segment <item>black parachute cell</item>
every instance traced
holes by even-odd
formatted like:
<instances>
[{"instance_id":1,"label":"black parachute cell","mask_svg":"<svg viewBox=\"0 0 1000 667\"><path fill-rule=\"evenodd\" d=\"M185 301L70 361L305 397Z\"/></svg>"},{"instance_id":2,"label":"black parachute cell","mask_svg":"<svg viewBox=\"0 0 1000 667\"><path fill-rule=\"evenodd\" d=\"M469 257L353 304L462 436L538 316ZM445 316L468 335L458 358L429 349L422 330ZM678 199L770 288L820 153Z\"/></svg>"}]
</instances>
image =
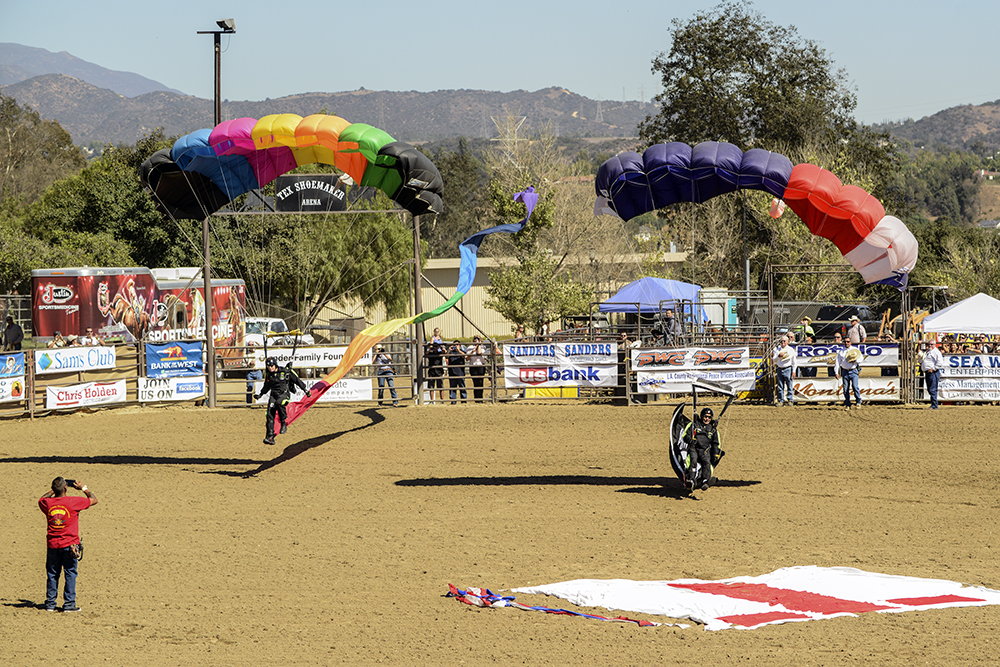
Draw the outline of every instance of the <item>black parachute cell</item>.
<instances>
[{"instance_id":1,"label":"black parachute cell","mask_svg":"<svg viewBox=\"0 0 1000 667\"><path fill-rule=\"evenodd\" d=\"M391 142L380 149L378 154L396 159L394 168L400 172L402 184L390 197L413 215L422 215L430 212L443 213L443 180L435 164L425 155L405 142Z\"/></svg>"},{"instance_id":2,"label":"black parachute cell","mask_svg":"<svg viewBox=\"0 0 1000 667\"><path fill-rule=\"evenodd\" d=\"M141 182L153 193L153 199L159 211L176 219L192 219L201 220L226 205L231 199L224 193L208 178L197 172L185 172L172 160L170 149L164 149L156 152L143 162L139 169Z\"/></svg>"}]
</instances>

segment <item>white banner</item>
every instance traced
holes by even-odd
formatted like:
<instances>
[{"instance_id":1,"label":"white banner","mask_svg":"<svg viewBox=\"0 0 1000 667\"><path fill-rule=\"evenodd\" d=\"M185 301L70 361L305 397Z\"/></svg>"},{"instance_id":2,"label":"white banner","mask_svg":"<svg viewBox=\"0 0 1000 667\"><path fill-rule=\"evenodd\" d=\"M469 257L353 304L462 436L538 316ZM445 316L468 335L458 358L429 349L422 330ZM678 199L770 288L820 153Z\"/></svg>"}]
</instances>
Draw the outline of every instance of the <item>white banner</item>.
<instances>
[{"instance_id":1,"label":"white banner","mask_svg":"<svg viewBox=\"0 0 1000 667\"><path fill-rule=\"evenodd\" d=\"M95 382L63 387L46 387L46 409L59 409L125 402L126 398L126 380L108 382Z\"/></svg>"},{"instance_id":2,"label":"white banner","mask_svg":"<svg viewBox=\"0 0 1000 667\"><path fill-rule=\"evenodd\" d=\"M73 347L38 350L35 355L35 375L110 369L115 368L116 360L116 348L112 346L95 346L93 347Z\"/></svg>"},{"instance_id":3,"label":"white banner","mask_svg":"<svg viewBox=\"0 0 1000 667\"><path fill-rule=\"evenodd\" d=\"M945 366L941 372L941 377L960 377L964 378L983 377L1000 378L1000 355L944 355Z\"/></svg>"},{"instance_id":4,"label":"white banner","mask_svg":"<svg viewBox=\"0 0 1000 667\"><path fill-rule=\"evenodd\" d=\"M843 395L842 382L834 378L797 378L793 378L794 398L795 402L820 402L843 401ZM859 390L862 402L900 401L899 384L899 377L870 378L863 377L859 379ZM854 404L853 389L851 395L851 403Z\"/></svg>"},{"instance_id":5,"label":"white banner","mask_svg":"<svg viewBox=\"0 0 1000 667\"><path fill-rule=\"evenodd\" d=\"M373 399L373 386L374 378L343 378L329 388L317 402L318 403L351 402L368 401ZM291 396L291 403L304 397L304 393L295 387ZM257 404L267 405L270 395L266 394L256 401ZM254 382L254 391L257 395L263 386L263 381ZM310 388L320 380L303 379L304 384ZM388 387L384 390L388 393Z\"/></svg>"},{"instance_id":6,"label":"white banner","mask_svg":"<svg viewBox=\"0 0 1000 667\"><path fill-rule=\"evenodd\" d=\"M716 372L750 368L749 346L735 346L735 347L647 349L631 349L631 359L632 369L636 371L711 371Z\"/></svg>"},{"instance_id":7,"label":"white banner","mask_svg":"<svg viewBox=\"0 0 1000 667\"><path fill-rule=\"evenodd\" d=\"M266 357L275 357L280 367L285 366L289 361L293 361L293 368L297 369L306 368L335 368L343 358L347 346L335 346L333 347L313 347L296 349L293 360L292 353L292 348L268 348L266 355L263 347L256 347L252 348L253 363L253 369L264 369ZM360 366L372 364L373 352L368 350L356 365Z\"/></svg>"},{"instance_id":8,"label":"white banner","mask_svg":"<svg viewBox=\"0 0 1000 667\"><path fill-rule=\"evenodd\" d=\"M617 342L603 343L562 342L558 343L548 343L526 344L516 343L503 345L504 366L526 366L537 367L544 366L577 367L611 365L617 363Z\"/></svg>"},{"instance_id":9,"label":"white banner","mask_svg":"<svg viewBox=\"0 0 1000 667\"><path fill-rule=\"evenodd\" d=\"M504 371L505 382L507 387L570 387L574 386L599 387L614 387L618 385L618 374L616 365L604 366L591 366L581 367L568 364L558 366L505 366Z\"/></svg>"},{"instance_id":10,"label":"white banner","mask_svg":"<svg viewBox=\"0 0 1000 667\"><path fill-rule=\"evenodd\" d=\"M971 378L940 378L938 389L938 401L962 401L985 402L1000 401L1000 377L976 377ZM930 399L925 386L923 390L923 398L929 401Z\"/></svg>"},{"instance_id":11,"label":"white banner","mask_svg":"<svg viewBox=\"0 0 1000 667\"><path fill-rule=\"evenodd\" d=\"M206 393L205 384L205 378L202 376L182 377L154 378L138 378L138 391L137 396L139 402L178 401L193 400L204 398Z\"/></svg>"},{"instance_id":12,"label":"white banner","mask_svg":"<svg viewBox=\"0 0 1000 667\"><path fill-rule=\"evenodd\" d=\"M749 391L755 389L755 381L756 369L748 369L717 371L694 370L686 371L637 371L636 376L638 393L692 393L692 382L697 379L707 380L726 384L738 391Z\"/></svg>"},{"instance_id":13,"label":"white banner","mask_svg":"<svg viewBox=\"0 0 1000 667\"><path fill-rule=\"evenodd\" d=\"M829 344L800 344L792 346L797 352L796 365L800 367L833 366L838 352L844 346ZM872 344L862 344L857 346L864 356L860 365L866 367L897 367L899 363L899 345L894 343L876 343Z\"/></svg>"},{"instance_id":14,"label":"white banner","mask_svg":"<svg viewBox=\"0 0 1000 667\"><path fill-rule=\"evenodd\" d=\"M25 397L25 376L13 376L11 377L0 377L0 402L24 401Z\"/></svg>"}]
</instances>

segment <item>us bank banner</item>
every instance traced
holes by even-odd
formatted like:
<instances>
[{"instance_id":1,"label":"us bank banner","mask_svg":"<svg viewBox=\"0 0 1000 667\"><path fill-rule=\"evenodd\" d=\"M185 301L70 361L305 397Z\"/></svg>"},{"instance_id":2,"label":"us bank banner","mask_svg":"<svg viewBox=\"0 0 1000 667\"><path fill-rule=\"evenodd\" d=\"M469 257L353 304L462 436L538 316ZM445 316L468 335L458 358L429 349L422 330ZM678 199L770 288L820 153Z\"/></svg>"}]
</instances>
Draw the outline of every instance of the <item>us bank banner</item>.
<instances>
[{"instance_id":1,"label":"us bank banner","mask_svg":"<svg viewBox=\"0 0 1000 667\"><path fill-rule=\"evenodd\" d=\"M25 361L23 352L9 354L0 354L0 402L13 402L25 400Z\"/></svg>"},{"instance_id":2,"label":"us bank banner","mask_svg":"<svg viewBox=\"0 0 1000 667\"><path fill-rule=\"evenodd\" d=\"M63 409L126 402L126 380L108 382L93 382L64 387L46 387L46 409Z\"/></svg>"},{"instance_id":3,"label":"us bank banner","mask_svg":"<svg viewBox=\"0 0 1000 667\"><path fill-rule=\"evenodd\" d=\"M749 347L743 346L705 348L701 347L658 349L631 349L631 365L636 374L637 389L638 393L691 393L694 380L701 379L724 383L739 391L752 391L756 384L756 372L751 366Z\"/></svg>"},{"instance_id":4,"label":"us bank banner","mask_svg":"<svg viewBox=\"0 0 1000 667\"><path fill-rule=\"evenodd\" d=\"M567 387L571 386L614 387L618 385L617 359L618 353L617 343L548 342L550 343L525 344L517 343L503 345L505 383L509 387Z\"/></svg>"},{"instance_id":5,"label":"us bank banner","mask_svg":"<svg viewBox=\"0 0 1000 667\"><path fill-rule=\"evenodd\" d=\"M92 347L76 347L58 348L36 351L35 358L35 371L37 375L98 370L114 369L116 364L116 348L112 346L96 346Z\"/></svg>"}]
</instances>

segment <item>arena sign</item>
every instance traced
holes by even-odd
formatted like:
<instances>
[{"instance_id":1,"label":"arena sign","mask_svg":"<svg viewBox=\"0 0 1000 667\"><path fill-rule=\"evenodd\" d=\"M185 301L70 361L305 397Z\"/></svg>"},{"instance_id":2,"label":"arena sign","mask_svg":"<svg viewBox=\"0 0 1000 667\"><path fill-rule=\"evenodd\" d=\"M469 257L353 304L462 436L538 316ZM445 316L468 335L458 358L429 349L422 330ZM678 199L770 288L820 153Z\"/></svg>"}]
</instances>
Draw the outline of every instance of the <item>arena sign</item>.
<instances>
[{"instance_id":1,"label":"arena sign","mask_svg":"<svg viewBox=\"0 0 1000 667\"><path fill-rule=\"evenodd\" d=\"M727 371L750 368L749 346L735 346L733 347L703 347L648 349L631 349L631 362L633 371Z\"/></svg>"},{"instance_id":2,"label":"arena sign","mask_svg":"<svg viewBox=\"0 0 1000 667\"><path fill-rule=\"evenodd\" d=\"M312 174L310 175L279 176L275 180L275 210L279 212L299 212L303 213L337 211L346 210L347 198L346 187L336 174Z\"/></svg>"},{"instance_id":3,"label":"arena sign","mask_svg":"<svg viewBox=\"0 0 1000 667\"><path fill-rule=\"evenodd\" d=\"M753 368L725 371L696 370L676 371L636 371L637 392L645 394L656 393L692 393L692 383L699 379L724 383L741 392L752 391L756 385L756 372Z\"/></svg>"}]
</instances>

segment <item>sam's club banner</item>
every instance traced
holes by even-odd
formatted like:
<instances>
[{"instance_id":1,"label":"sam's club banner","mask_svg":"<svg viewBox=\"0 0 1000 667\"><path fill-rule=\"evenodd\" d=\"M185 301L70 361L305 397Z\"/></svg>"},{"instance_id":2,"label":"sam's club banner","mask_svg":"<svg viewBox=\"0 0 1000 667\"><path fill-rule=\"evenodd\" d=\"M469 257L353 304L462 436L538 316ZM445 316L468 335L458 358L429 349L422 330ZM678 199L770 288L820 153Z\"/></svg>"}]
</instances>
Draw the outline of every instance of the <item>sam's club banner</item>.
<instances>
[{"instance_id":1,"label":"sam's club banner","mask_svg":"<svg viewBox=\"0 0 1000 667\"><path fill-rule=\"evenodd\" d=\"M151 378L162 378L192 376L200 376L204 374L204 363L201 343L195 342L174 342L165 344L155 344L149 343L145 344L146 364L146 377Z\"/></svg>"},{"instance_id":2,"label":"sam's club banner","mask_svg":"<svg viewBox=\"0 0 1000 667\"><path fill-rule=\"evenodd\" d=\"M112 346L96 346L92 347L72 347L51 349L35 352L35 371L36 375L112 369L116 366L116 348Z\"/></svg>"},{"instance_id":3,"label":"sam's club banner","mask_svg":"<svg viewBox=\"0 0 1000 667\"><path fill-rule=\"evenodd\" d=\"M612 387L617 386L617 343L580 343L574 342L554 343L503 345L505 384L511 387L564 387L573 386Z\"/></svg>"},{"instance_id":4,"label":"sam's club banner","mask_svg":"<svg viewBox=\"0 0 1000 667\"><path fill-rule=\"evenodd\" d=\"M22 401L25 397L25 364L23 351L12 354L0 354L0 402Z\"/></svg>"}]
</instances>

